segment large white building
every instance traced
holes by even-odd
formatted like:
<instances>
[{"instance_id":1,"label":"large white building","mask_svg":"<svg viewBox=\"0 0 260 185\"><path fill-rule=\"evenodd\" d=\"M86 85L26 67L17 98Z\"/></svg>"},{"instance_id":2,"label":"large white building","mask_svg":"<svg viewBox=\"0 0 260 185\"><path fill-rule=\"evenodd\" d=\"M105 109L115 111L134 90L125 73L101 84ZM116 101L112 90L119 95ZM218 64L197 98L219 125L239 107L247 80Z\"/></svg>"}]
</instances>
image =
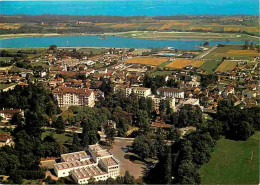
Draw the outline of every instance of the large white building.
<instances>
[{"instance_id":1,"label":"large white building","mask_svg":"<svg viewBox=\"0 0 260 185\"><path fill-rule=\"evenodd\" d=\"M184 94L185 96L184 90L175 88L162 87L157 90L157 94L167 97L182 99L184 99Z\"/></svg>"},{"instance_id":2,"label":"large white building","mask_svg":"<svg viewBox=\"0 0 260 185\"><path fill-rule=\"evenodd\" d=\"M175 109L175 98L172 96L163 96L153 95L151 91L151 88L139 87L128 87L124 85L119 85L114 87L114 92L116 92L120 91L120 90L124 92L126 96L128 96L132 93L133 93L139 97L150 98L152 99L153 103L153 109L157 112L159 112L159 106L161 101L164 100L168 100L170 104L170 106L174 111Z\"/></svg>"},{"instance_id":3,"label":"large white building","mask_svg":"<svg viewBox=\"0 0 260 185\"><path fill-rule=\"evenodd\" d=\"M87 152L83 151L65 154L61 155L61 163L54 164L54 171L58 177L63 177L70 176L79 184L86 184L91 177L95 179L96 181L109 179L109 177L116 178L119 174L120 170L119 166L119 162L115 159L111 153L101 147L101 146L97 144L95 145L90 145Z\"/></svg>"},{"instance_id":4,"label":"large white building","mask_svg":"<svg viewBox=\"0 0 260 185\"><path fill-rule=\"evenodd\" d=\"M53 90L53 94L56 99L57 99L59 107L65 107L67 108L71 106L83 106L94 107L95 103L95 96L93 90L92 90L85 88L77 88L65 87L61 87L63 88L58 88Z\"/></svg>"}]
</instances>

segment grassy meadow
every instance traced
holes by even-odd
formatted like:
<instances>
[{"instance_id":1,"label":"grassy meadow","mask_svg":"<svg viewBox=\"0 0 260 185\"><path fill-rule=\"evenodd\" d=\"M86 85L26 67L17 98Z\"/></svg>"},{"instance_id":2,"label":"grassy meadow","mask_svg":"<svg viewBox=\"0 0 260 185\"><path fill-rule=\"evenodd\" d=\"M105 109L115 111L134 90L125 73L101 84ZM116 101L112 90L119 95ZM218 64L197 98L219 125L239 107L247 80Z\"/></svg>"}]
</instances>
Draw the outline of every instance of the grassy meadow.
<instances>
[{"instance_id":1,"label":"grassy meadow","mask_svg":"<svg viewBox=\"0 0 260 185\"><path fill-rule=\"evenodd\" d=\"M210 162L202 166L200 170L201 180L202 178L202 184L259 184L259 142L260 132L257 132L246 141L236 141L223 138L218 141L210 160Z\"/></svg>"}]
</instances>

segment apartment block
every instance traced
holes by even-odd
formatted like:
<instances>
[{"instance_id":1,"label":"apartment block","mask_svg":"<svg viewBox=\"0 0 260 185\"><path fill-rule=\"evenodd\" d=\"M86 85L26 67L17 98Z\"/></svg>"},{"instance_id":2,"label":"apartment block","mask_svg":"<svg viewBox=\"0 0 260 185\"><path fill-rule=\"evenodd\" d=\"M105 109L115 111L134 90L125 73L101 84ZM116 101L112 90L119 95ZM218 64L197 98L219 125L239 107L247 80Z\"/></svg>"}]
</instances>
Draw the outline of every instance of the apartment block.
<instances>
[{"instance_id":1,"label":"apartment block","mask_svg":"<svg viewBox=\"0 0 260 185\"><path fill-rule=\"evenodd\" d=\"M57 88L53 90L53 94L56 99L58 102L59 107L65 107L67 108L71 106L83 106L94 107L95 103L95 96L93 90L92 90L85 88L77 88L67 87L63 87L61 88Z\"/></svg>"},{"instance_id":2,"label":"apartment block","mask_svg":"<svg viewBox=\"0 0 260 185\"><path fill-rule=\"evenodd\" d=\"M162 87L157 90L157 94L162 95L160 96L171 97L180 99L184 99L185 92L183 91L185 90L175 88Z\"/></svg>"}]
</instances>

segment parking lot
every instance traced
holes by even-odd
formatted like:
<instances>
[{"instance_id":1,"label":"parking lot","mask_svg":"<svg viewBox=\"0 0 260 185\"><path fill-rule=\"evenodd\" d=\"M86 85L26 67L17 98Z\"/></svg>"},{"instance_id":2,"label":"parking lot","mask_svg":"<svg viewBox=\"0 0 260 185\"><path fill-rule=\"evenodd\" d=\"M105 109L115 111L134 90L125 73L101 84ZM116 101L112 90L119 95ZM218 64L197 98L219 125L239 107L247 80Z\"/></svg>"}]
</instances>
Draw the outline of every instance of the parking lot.
<instances>
[{"instance_id":1,"label":"parking lot","mask_svg":"<svg viewBox=\"0 0 260 185\"><path fill-rule=\"evenodd\" d=\"M121 149L127 147L127 145L131 145L133 141L126 140L122 140L116 139L114 145L113 143L113 148L109 151L113 154L115 158L119 160L120 164L120 174L123 175L124 175L125 171L127 171L127 169L130 173L132 175L137 179L143 176L143 172L145 168L145 165L141 164L136 164L132 162L124 156L127 154Z\"/></svg>"}]
</instances>

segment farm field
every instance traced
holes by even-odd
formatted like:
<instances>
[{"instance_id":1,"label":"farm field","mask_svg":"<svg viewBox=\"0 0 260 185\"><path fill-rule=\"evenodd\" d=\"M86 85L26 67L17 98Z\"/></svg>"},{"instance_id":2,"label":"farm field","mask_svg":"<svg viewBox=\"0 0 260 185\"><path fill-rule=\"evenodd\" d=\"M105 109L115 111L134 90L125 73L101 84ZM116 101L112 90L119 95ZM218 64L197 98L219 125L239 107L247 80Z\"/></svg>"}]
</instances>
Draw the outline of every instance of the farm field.
<instances>
[{"instance_id":1,"label":"farm field","mask_svg":"<svg viewBox=\"0 0 260 185\"><path fill-rule=\"evenodd\" d=\"M213 73L216 69L222 62L221 60L207 60L206 62L201 65L201 69L204 70L209 73Z\"/></svg>"},{"instance_id":2,"label":"farm field","mask_svg":"<svg viewBox=\"0 0 260 185\"><path fill-rule=\"evenodd\" d=\"M260 132L257 132L246 141L237 141L221 138L217 143L215 147L214 151L211 155L211 160L200 168L200 172L202 184L259 184L259 142Z\"/></svg>"},{"instance_id":3,"label":"farm field","mask_svg":"<svg viewBox=\"0 0 260 185\"><path fill-rule=\"evenodd\" d=\"M237 63L236 61L225 61L221 63L215 71L216 72L224 72L231 71L236 67Z\"/></svg>"},{"instance_id":4,"label":"farm field","mask_svg":"<svg viewBox=\"0 0 260 185\"><path fill-rule=\"evenodd\" d=\"M224 57L229 57L233 58L237 60L251 60L255 57L260 55L259 54L257 51L253 50L243 50L241 45L227 45L229 46L219 47L217 48L213 51L204 57L203 59L221 60Z\"/></svg>"},{"instance_id":5,"label":"farm field","mask_svg":"<svg viewBox=\"0 0 260 185\"><path fill-rule=\"evenodd\" d=\"M168 61L170 59L168 58L163 58L147 57L136 57L125 61L125 63L132 63L139 64L150 65L157 66L163 63Z\"/></svg>"},{"instance_id":6,"label":"farm field","mask_svg":"<svg viewBox=\"0 0 260 185\"><path fill-rule=\"evenodd\" d=\"M194 67L200 67L204 62L205 61L197 60L193 60L181 59L177 59L175 60L169 64L164 67L168 67L171 68L181 69L189 65L193 66Z\"/></svg>"}]
</instances>

